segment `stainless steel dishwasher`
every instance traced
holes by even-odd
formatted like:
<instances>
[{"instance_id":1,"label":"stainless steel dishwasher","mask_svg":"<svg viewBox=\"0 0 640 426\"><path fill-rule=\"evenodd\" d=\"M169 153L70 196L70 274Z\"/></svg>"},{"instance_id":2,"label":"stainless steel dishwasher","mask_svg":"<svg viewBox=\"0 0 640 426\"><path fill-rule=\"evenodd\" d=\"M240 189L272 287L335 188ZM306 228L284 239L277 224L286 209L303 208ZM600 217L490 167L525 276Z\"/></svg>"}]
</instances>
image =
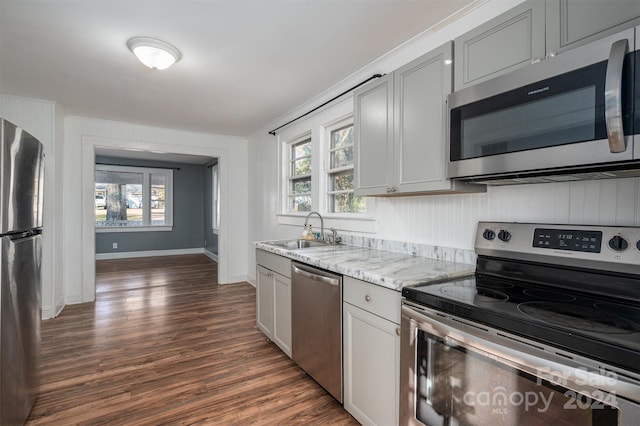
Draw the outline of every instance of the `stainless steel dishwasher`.
<instances>
[{"instance_id":1,"label":"stainless steel dishwasher","mask_svg":"<svg viewBox=\"0 0 640 426\"><path fill-rule=\"evenodd\" d=\"M291 267L292 274L292 359L337 400L342 404L342 276L301 264L293 262Z\"/></svg>"}]
</instances>

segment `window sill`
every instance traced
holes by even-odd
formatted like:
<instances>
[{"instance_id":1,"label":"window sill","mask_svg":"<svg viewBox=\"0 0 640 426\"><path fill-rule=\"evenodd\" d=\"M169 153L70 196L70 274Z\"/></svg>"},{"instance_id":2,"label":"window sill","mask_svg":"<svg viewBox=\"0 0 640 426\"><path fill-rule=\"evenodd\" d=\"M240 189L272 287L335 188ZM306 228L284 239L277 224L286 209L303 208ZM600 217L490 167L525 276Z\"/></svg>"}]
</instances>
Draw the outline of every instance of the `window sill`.
<instances>
[{"instance_id":1,"label":"window sill","mask_svg":"<svg viewBox=\"0 0 640 426\"><path fill-rule=\"evenodd\" d=\"M168 232L173 230L173 226L157 226L143 227L125 226L117 227L96 227L95 229L96 233L131 232Z\"/></svg>"},{"instance_id":2,"label":"window sill","mask_svg":"<svg viewBox=\"0 0 640 426\"><path fill-rule=\"evenodd\" d=\"M330 228L334 228L340 231L351 232L374 233L378 232L378 224L376 219L372 217L362 216L356 217L332 214L323 215L325 232L328 232ZM301 228L303 227L308 213L303 213L297 214L293 213L281 214L277 215L279 225L299 226ZM318 216L314 215L308 220L314 227L315 232L320 231L317 227L319 224Z\"/></svg>"}]
</instances>

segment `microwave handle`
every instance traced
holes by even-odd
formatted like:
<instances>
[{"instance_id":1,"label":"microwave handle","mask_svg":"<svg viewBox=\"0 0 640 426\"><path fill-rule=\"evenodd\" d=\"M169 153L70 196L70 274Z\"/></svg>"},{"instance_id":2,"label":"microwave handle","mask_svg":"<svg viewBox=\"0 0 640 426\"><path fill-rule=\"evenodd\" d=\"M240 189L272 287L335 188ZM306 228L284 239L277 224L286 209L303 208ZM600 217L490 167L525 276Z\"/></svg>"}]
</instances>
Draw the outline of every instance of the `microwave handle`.
<instances>
[{"instance_id":1,"label":"microwave handle","mask_svg":"<svg viewBox=\"0 0 640 426\"><path fill-rule=\"evenodd\" d=\"M621 39L612 44L606 72L605 87L605 118L609 144L610 153L620 153L626 151L626 145L622 119L622 76L624 59L628 49L628 43L627 39Z\"/></svg>"}]
</instances>

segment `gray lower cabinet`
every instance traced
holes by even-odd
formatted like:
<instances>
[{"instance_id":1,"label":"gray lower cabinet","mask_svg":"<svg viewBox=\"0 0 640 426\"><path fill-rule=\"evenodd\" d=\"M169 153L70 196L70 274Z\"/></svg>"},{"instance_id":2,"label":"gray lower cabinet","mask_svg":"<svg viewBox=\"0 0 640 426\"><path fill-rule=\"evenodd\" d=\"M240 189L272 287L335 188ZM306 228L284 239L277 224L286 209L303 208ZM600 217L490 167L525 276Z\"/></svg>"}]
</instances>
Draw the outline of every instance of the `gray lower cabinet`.
<instances>
[{"instance_id":1,"label":"gray lower cabinet","mask_svg":"<svg viewBox=\"0 0 640 426\"><path fill-rule=\"evenodd\" d=\"M256 260L257 264L256 271L256 307L258 328L291 358L291 296L290 259L260 250L256 250Z\"/></svg>"},{"instance_id":2,"label":"gray lower cabinet","mask_svg":"<svg viewBox=\"0 0 640 426\"><path fill-rule=\"evenodd\" d=\"M640 16L640 0L529 0L511 9L455 39L455 54L454 89L458 90L495 77L555 55L634 25L634 20Z\"/></svg>"},{"instance_id":3,"label":"gray lower cabinet","mask_svg":"<svg viewBox=\"0 0 640 426\"><path fill-rule=\"evenodd\" d=\"M343 324L344 408L363 425L396 425L399 420L399 389L400 345L399 329L400 315L400 293L376 285L345 277L344 281Z\"/></svg>"},{"instance_id":4,"label":"gray lower cabinet","mask_svg":"<svg viewBox=\"0 0 640 426\"><path fill-rule=\"evenodd\" d=\"M483 190L483 187L446 180L446 96L452 91L452 42L447 43L374 82L354 92L355 165L355 191L357 195L369 196L435 192L439 193Z\"/></svg>"}]
</instances>

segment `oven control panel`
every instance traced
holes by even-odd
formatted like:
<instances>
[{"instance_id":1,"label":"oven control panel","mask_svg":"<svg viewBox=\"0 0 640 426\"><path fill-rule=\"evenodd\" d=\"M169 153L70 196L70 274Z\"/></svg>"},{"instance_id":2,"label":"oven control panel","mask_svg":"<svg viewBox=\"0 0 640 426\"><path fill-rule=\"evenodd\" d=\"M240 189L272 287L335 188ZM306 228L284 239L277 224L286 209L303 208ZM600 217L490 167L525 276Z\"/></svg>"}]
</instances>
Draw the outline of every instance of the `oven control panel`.
<instances>
[{"instance_id":1,"label":"oven control panel","mask_svg":"<svg viewBox=\"0 0 640 426\"><path fill-rule=\"evenodd\" d=\"M591 231L567 229L535 228L533 238L533 247L557 250L565 250L587 252L600 253L601 249L603 235L601 231Z\"/></svg>"},{"instance_id":2,"label":"oven control panel","mask_svg":"<svg viewBox=\"0 0 640 426\"><path fill-rule=\"evenodd\" d=\"M540 224L500 222L478 222L475 248L478 255L496 256L500 257L562 264L640 274L640 227L619 227L572 225Z\"/></svg>"}]
</instances>

